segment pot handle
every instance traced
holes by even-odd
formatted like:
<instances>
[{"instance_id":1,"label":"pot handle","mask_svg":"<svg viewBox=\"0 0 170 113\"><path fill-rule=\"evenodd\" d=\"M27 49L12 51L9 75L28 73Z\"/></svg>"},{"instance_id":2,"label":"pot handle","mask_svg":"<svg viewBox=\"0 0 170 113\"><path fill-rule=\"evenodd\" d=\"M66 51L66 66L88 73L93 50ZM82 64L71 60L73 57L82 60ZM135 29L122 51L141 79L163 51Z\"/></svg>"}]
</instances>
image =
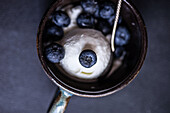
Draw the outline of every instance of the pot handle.
<instances>
[{"instance_id":1,"label":"pot handle","mask_svg":"<svg viewBox=\"0 0 170 113\"><path fill-rule=\"evenodd\" d=\"M72 95L73 94L71 94L60 88L58 88L56 92L55 96L49 108L47 113L64 113L65 110Z\"/></svg>"}]
</instances>

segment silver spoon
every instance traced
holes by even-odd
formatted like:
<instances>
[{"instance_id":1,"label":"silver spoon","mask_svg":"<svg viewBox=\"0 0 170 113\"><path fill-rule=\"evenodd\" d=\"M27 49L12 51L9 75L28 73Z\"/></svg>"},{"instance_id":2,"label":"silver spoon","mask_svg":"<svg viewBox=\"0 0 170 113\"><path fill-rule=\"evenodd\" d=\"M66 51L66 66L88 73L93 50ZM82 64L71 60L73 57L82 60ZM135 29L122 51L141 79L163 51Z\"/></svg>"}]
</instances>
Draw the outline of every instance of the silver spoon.
<instances>
[{"instance_id":1,"label":"silver spoon","mask_svg":"<svg viewBox=\"0 0 170 113\"><path fill-rule=\"evenodd\" d=\"M118 3L116 12L116 16L114 21L113 32L112 30L111 44L111 49L113 53L115 51L114 42L115 35L118 21L119 20L120 10L122 2L122 0L119 0Z\"/></svg>"}]
</instances>

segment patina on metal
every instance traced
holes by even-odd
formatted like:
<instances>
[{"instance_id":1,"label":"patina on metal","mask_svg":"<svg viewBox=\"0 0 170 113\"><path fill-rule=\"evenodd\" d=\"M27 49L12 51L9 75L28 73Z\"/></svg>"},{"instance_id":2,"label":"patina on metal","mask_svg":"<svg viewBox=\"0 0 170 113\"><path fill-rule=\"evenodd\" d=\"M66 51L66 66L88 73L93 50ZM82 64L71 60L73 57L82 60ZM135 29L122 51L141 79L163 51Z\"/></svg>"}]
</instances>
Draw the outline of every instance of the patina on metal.
<instances>
[{"instance_id":1,"label":"patina on metal","mask_svg":"<svg viewBox=\"0 0 170 113\"><path fill-rule=\"evenodd\" d=\"M65 110L72 95L72 94L67 92L64 90L60 88L58 88L56 94L56 95L52 104L50 108L49 107L49 111L46 113L64 113Z\"/></svg>"}]
</instances>

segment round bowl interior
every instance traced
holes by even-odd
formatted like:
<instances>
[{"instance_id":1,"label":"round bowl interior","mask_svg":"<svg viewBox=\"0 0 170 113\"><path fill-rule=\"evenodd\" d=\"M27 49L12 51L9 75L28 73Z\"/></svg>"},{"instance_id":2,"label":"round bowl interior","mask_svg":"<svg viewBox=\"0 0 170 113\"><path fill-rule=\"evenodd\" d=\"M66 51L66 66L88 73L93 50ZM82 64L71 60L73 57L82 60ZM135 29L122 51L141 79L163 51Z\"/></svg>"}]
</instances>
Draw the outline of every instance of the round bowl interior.
<instances>
[{"instance_id":1,"label":"round bowl interior","mask_svg":"<svg viewBox=\"0 0 170 113\"><path fill-rule=\"evenodd\" d=\"M133 3L127 2L129 1L124 0L122 4L121 15L131 34L131 38L126 48L127 53L124 58L123 63L117 70L113 72L111 71L107 73L100 78L96 80L92 81L84 81L77 79L72 79L74 78L68 76L68 74L63 71L53 64L47 61L43 53L43 31L48 18L51 14L56 8L60 8L65 5L71 3L79 1L77 0L57 0L47 11L41 21L37 37L37 45L38 55L42 65L48 77L60 87L68 91L69 92L79 96L98 97L107 95L115 92L121 89L125 86L132 80L133 80L139 71L142 65L146 55L147 45L147 36L145 27L144 23L140 14L132 4ZM116 0L111 0L116 4L117 4ZM113 66L112 64L111 69Z\"/></svg>"}]
</instances>

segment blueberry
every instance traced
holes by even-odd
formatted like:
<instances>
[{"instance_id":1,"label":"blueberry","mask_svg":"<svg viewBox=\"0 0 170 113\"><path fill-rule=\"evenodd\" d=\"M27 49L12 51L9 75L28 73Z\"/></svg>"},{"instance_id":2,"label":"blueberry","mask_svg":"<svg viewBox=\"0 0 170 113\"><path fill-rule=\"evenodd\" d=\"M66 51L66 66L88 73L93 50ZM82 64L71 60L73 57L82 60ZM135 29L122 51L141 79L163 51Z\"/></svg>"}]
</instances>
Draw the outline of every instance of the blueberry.
<instances>
[{"instance_id":1,"label":"blueberry","mask_svg":"<svg viewBox=\"0 0 170 113\"><path fill-rule=\"evenodd\" d=\"M113 14L114 16L115 12L114 8L115 8L113 3L111 2L107 2L109 1L105 2L102 4L101 4L100 8L100 12L99 13L100 17L104 19L109 19Z\"/></svg>"},{"instance_id":2,"label":"blueberry","mask_svg":"<svg viewBox=\"0 0 170 113\"><path fill-rule=\"evenodd\" d=\"M115 52L114 53L116 58L117 58L121 57L123 53L125 50L123 46L118 46L115 48Z\"/></svg>"},{"instance_id":3,"label":"blueberry","mask_svg":"<svg viewBox=\"0 0 170 113\"><path fill-rule=\"evenodd\" d=\"M105 35L106 35L112 32L112 28L113 30L112 25L111 27L107 20L101 19L99 20L98 21L96 27L96 29L100 31Z\"/></svg>"},{"instance_id":4,"label":"blueberry","mask_svg":"<svg viewBox=\"0 0 170 113\"><path fill-rule=\"evenodd\" d=\"M77 18L77 23L79 27L84 28L93 28L94 26L95 20L93 16L87 13L81 13Z\"/></svg>"},{"instance_id":5,"label":"blueberry","mask_svg":"<svg viewBox=\"0 0 170 113\"><path fill-rule=\"evenodd\" d=\"M46 26L45 30L46 28L45 32L46 36L46 38L50 40L57 41L61 39L63 37L64 33L64 32L62 28L57 26L53 24Z\"/></svg>"},{"instance_id":6,"label":"blueberry","mask_svg":"<svg viewBox=\"0 0 170 113\"><path fill-rule=\"evenodd\" d=\"M115 37L115 45L120 46L126 45L128 42L130 38L130 34L127 28L123 26L119 26L117 29Z\"/></svg>"},{"instance_id":7,"label":"blueberry","mask_svg":"<svg viewBox=\"0 0 170 113\"><path fill-rule=\"evenodd\" d=\"M50 62L54 63L58 63L63 59L65 54L65 50L64 50L63 46L60 45L56 43L53 43L51 44L45 48L45 53L46 57Z\"/></svg>"},{"instance_id":8,"label":"blueberry","mask_svg":"<svg viewBox=\"0 0 170 113\"><path fill-rule=\"evenodd\" d=\"M66 15L68 14L63 11L56 11L53 16L52 19L52 20L57 26L62 27L67 27L70 23L71 20L70 19L68 15Z\"/></svg>"},{"instance_id":9,"label":"blueberry","mask_svg":"<svg viewBox=\"0 0 170 113\"><path fill-rule=\"evenodd\" d=\"M112 15L108 20L109 23L112 27L114 25L115 17L115 15ZM119 16L118 24L121 24L122 22L122 18L123 17Z\"/></svg>"},{"instance_id":10,"label":"blueberry","mask_svg":"<svg viewBox=\"0 0 170 113\"><path fill-rule=\"evenodd\" d=\"M94 51L90 50L86 50L82 51L79 57L79 61L82 66L86 68L90 68L91 67L95 64L96 64L97 60L97 57Z\"/></svg>"},{"instance_id":11,"label":"blueberry","mask_svg":"<svg viewBox=\"0 0 170 113\"><path fill-rule=\"evenodd\" d=\"M82 0L81 3L81 5L83 9L86 13L94 14L99 8L98 4L96 0Z\"/></svg>"}]
</instances>

